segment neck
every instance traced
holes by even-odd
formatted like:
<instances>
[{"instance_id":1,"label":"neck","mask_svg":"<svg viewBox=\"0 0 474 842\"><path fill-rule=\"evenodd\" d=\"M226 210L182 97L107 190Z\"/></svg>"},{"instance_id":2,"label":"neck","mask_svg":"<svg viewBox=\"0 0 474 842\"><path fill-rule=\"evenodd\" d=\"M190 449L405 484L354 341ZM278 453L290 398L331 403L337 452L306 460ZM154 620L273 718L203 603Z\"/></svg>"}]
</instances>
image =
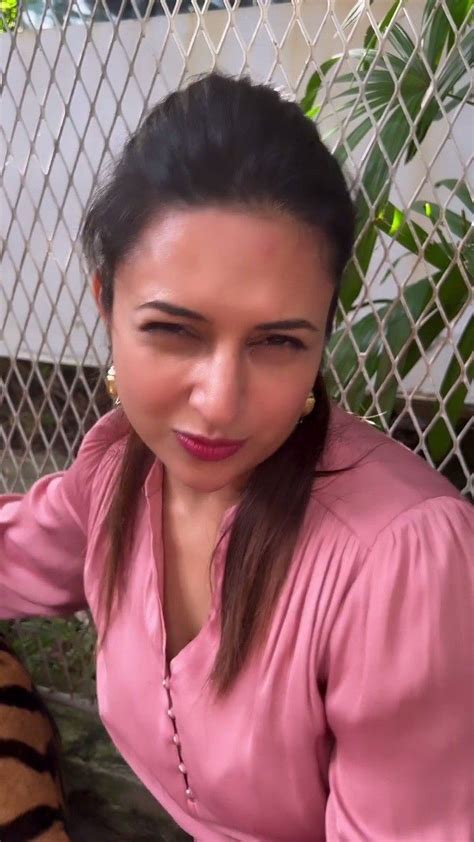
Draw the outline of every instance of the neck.
<instances>
[{"instance_id":1,"label":"neck","mask_svg":"<svg viewBox=\"0 0 474 842\"><path fill-rule=\"evenodd\" d=\"M238 502L240 492L230 485L212 492L193 489L180 482L164 467L163 480L163 497L164 503L175 511L191 515L216 517L219 521L225 511Z\"/></svg>"}]
</instances>

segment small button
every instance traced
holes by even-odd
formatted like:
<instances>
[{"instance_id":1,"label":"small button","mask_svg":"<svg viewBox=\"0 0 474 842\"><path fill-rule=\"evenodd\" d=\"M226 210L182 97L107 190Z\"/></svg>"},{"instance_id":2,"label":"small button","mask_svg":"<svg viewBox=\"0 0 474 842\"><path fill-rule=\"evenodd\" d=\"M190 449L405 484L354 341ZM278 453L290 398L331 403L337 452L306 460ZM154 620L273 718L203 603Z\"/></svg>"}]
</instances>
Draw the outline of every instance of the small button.
<instances>
[{"instance_id":1,"label":"small button","mask_svg":"<svg viewBox=\"0 0 474 842\"><path fill-rule=\"evenodd\" d=\"M169 708L167 711L167 714L169 717L174 719L175 718L175 714L173 708Z\"/></svg>"},{"instance_id":2,"label":"small button","mask_svg":"<svg viewBox=\"0 0 474 842\"><path fill-rule=\"evenodd\" d=\"M188 787L185 791L186 797L189 801L195 801L195 796L193 790L189 788Z\"/></svg>"},{"instance_id":3,"label":"small button","mask_svg":"<svg viewBox=\"0 0 474 842\"><path fill-rule=\"evenodd\" d=\"M182 744L181 743L179 735L175 734L172 739L173 743L178 746L178 745Z\"/></svg>"},{"instance_id":4,"label":"small button","mask_svg":"<svg viewBox=\"0 0 474 842\"><path fill-rule=\"evenodd\" d=\"M179 763L178 767L179 771L183 774L187 774L187 769L184 763Z\"/></svg>"},{"instance_id":5,"label":"small button","mask_svg":"<svg viewBox=\"0 0 474 842\"><path fill-rule=\"evenodd\" d=\"M169 677L162 680L162 685L165 689L169 689L170 685Z\"/></svg>"}]
</instances>

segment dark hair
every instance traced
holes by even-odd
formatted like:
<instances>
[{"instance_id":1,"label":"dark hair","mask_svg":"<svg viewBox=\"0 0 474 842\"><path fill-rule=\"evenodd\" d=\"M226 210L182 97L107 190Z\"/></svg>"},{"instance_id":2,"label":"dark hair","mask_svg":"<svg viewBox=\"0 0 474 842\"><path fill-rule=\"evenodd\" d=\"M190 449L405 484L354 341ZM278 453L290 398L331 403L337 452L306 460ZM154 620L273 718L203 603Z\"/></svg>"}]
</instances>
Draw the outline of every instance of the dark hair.
<instances>
[{"instance_id":1,"label":"dark hair","mask_svg":"<svg viewBox=\"0 0 474 842\"><path fill-rule=\"evenodd\" d=\"M325 234L334 282L334 295L325 332L330 335L343 269L351 253L354 233L354 209L340 166L321 141L316 128L296 104L285 99L269 87L213 73L168 96L153 109L127 143L107 182L97 191L87 214L83 231L83 244L90 271L100 273L103 291L102 305L106 314L112 312L115 271L151 220L172 209L213 206L276 209L312 226L316 232ZM218 693L226 693L258 639L262 639L286 575L314 481L316 465L325 445L329 418L329 403L321 373L315 373L316 408L298 425L281 447L270 457L255 468L239 502L229 538L221 600L221 643L210 677ZM133 529L133 517L150 451L131 429L109 515L110 552L104 574L103 603L106 629L116 599L120 599L124 578L125 550Z\"/></svg>"}]
</instances>

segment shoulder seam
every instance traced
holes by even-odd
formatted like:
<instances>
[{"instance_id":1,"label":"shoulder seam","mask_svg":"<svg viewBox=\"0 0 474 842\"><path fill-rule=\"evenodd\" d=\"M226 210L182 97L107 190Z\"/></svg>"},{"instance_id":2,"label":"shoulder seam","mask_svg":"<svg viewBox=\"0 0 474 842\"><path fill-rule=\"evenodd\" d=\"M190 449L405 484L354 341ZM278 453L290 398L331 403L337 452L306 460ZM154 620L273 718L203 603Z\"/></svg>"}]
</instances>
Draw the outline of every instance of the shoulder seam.
<instances>
[{"instance_id":1,"label":"shoulder seam","mask_svg":"<svg viewBox=\"0 0 474 842\"><path fill-rule=\"evenodd\" d=\"M340 601L333 622L321 649L320 660L320 668L325 676L327 666L326 662L327 652L330 645L331 637L335 625L341 612L345 607L362 578L364 574L374 562L374 556L372 552L378 539L400 518L405 516L418 508L424 507L431 502L439 500L446 500L455 502L457 504L462 503L464 498L460 496L441 494L426 499L412 506L407 508L393 517L377 534L372 545L366 548L368 551L362 561L356 574ZM348 531L353 532L350 528L346 526ZM366 546L361 541L361 546Z\"/></svg>"},{"instance_id":2,"label":"shoulder seam","mask_svg":"<svg viewBox=\"0 0 474 842\"><path fill-rule=\"evenodd\" d=\"M356 539L363 549L370 550L371 546L364 543L361 539L359 535L343 520L339 516L336 512L320 500L319 500L316 495L313 498L313 502L317 504L322 509L326 512L330 514L342 527Z\"/></svg>"},{"instance_id":3,"label":"shoulder seam","mask_svg":"<svg viewBox=\"0 0 474 842\"><path fill-rule=\"evenodd\" d=\"M459 498L454 495L439 494L431 497L426 498L408 507L402 511L397 512L388 522L384 524L374 536L372 542L369 544L363 541L350 525L340 518L336 512L326 504L318 499L316 495L313 498L314 502L327 512L331 514L337 522L351 534L363 549L367 551L371 551L376 543L386 530L390 529L396 521L419 508L424 506L436 500L452 500L458 503L463 501L463 497Z\"/></svg>"},{"instance_id":4,"label":"shoulder seam","mask_svg":"<svg viewBox=\"0 0 474 842\"><path fill-rule=\"evenodd\" d=\"M370 548L372 548L381 535L393 526L397 521L421 508L425 508L429 504L441 500L453 501L458 504L463 502L463 498L461 496L442 494L438 494L427 498L426 498L413 505L409 506L403 510L399 512L389 521L382 527L374 538L374 541Z\"/></svg>"}]
</instances>

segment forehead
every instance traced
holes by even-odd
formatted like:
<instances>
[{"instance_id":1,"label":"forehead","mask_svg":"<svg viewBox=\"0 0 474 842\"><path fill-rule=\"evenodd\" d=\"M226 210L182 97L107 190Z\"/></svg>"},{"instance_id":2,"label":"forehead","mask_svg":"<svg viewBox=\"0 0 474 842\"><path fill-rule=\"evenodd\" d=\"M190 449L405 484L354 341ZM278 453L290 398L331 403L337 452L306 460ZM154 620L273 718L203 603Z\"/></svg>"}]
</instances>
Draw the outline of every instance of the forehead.
<instances>
[{"instance_id":1,"label":"forehead","mask_svg":"<svg viewBox=\"0 0 474 842\"><path fill-rule=\"evenodd\" d=\"M235 308L241 305L252 308L268 307L270 302L277 309L291 309L294 303L312 309L317 301L333 288L329 270L329 249L324 237L308 225L282 213L241 209L206 208L189 210L175 210L149 224L142 233L133 249L117 270L117 293L123 292L137 306L158 296L202 310L227 303Z\"/></svg>"}]
</instances>

